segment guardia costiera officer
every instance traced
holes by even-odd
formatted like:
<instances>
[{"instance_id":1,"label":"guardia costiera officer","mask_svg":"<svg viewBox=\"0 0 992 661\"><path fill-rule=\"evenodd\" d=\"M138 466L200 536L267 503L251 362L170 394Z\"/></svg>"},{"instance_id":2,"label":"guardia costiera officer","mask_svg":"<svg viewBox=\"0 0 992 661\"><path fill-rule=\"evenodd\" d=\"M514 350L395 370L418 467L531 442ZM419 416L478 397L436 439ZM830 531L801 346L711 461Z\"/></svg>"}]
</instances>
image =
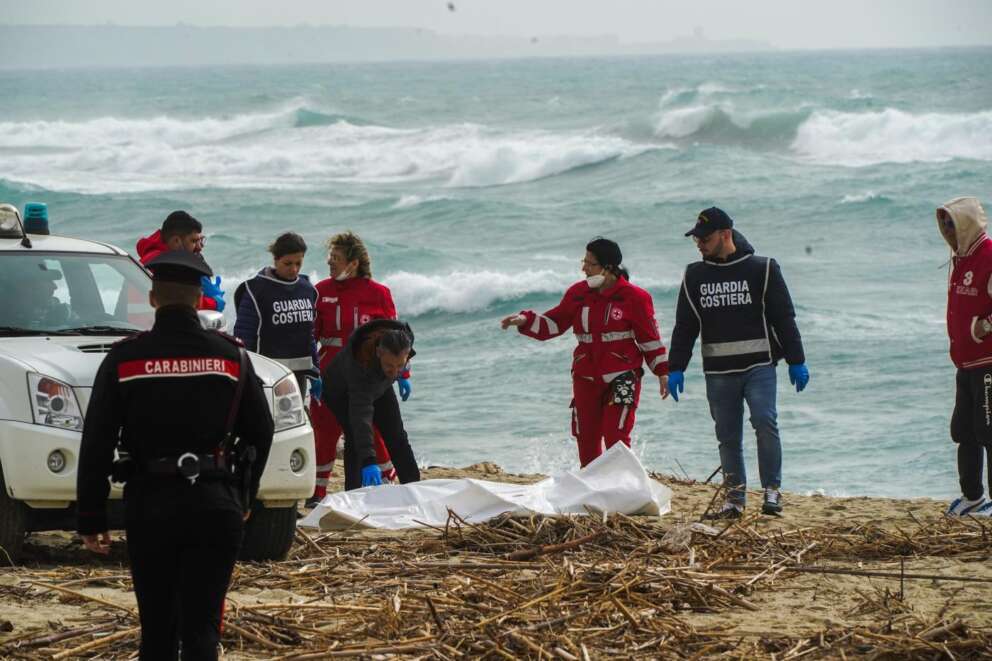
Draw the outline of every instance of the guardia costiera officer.
<instances>
[{"instance_id":1,"label":"guardia costiera officer","mask_svg":"<svg viewBox=\"0 0 992 661\"><path fill-rule=\"evenodd\" d=\"M685 373L697 337L701 337L701 352L709 408L714 421L724 479L729 490L723 506L708 518L733 519L742 517L746 499L746 476L743 449L743 406L747 402L758 448L758 466L764 494L762 513L773 515L781 514L782 449L777 419L776 396L776 363L783 358L787 361L790 382L801 392L810 380L801 337L796 321L793 303L778 263L772 258L759 256L723 210L713 206L700 212L694 227L685 234L692 237L703 259L687 266L677 302L676 323L672 333L668 388L676 402L684 389Z\"/></svg>"},{"instance_id":2,"label":"guardia costiera officer","mask_svg":"<svg viewBox=\"0 0 992 661\"><path fill-rule=\"evenodd\" d=\"M213 274L200 254L177 250L164 253L146 264L153 274L150 302L157 312L152 330L122 340L111 348L97 373L83 430L78 473L78 530L87 549L104 554L110 551L106 507L112 473L116 482L125 481L124 502L127 545L142 631L140 651L141 659L176 659L181 645L182 659L216 659L225 596L242 539L244 526L272 443L273 422L262 387L239 340L201 327L195 308L201 296L201 277ZM128 458L114 461L115 447Z\"/></svg>"}]
</instances>

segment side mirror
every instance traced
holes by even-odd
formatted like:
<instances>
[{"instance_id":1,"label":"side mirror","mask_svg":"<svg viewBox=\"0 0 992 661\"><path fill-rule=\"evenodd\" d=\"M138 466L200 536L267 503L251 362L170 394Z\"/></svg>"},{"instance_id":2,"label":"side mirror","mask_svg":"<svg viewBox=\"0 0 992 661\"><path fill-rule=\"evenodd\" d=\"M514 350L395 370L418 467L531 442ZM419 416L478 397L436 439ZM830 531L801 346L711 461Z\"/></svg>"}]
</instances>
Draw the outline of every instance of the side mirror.
<instances>
[{"instance_id":1,"label":"side mirror","mask_svg":"<svg viewBox=\"0 0 992 661\"><path fill-rule=\"evenodd\" d=\"M209 330L217 330L222 331L227 330L223 313L213 310L198 310L197 312L202 328Z\"/></svg>"}]
</instances>

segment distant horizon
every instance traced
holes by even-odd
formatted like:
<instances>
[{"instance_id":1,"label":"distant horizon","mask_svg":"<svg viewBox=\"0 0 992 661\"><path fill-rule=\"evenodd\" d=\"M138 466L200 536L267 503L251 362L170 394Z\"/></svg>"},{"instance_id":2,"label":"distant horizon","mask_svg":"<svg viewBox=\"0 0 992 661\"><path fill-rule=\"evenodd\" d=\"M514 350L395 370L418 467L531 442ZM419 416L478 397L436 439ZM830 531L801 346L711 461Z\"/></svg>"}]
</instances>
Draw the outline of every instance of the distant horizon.
<instances>
[{"instance_id":1,"label":"distant horizon","mask_svg":"<svg viewBox=\"0 0 992 661\"><path fill-rule=\"evenodd\" d=\"M332 23L307 21L292 23L264 25L238 25L226 23L198 23L181 20L171 23L123 23L111 20L91 23L54 23L30 22L8 23L0 19L0 28L69 28L176 29L180 28L237 30L242 31L343 29L361 31L400 31L425 32L447 39L475 39L523 41L548 39L586 41L615 40L618 45L625 48L666 44L692 39L712 43L745 42L768 46L768 51L859 51L863 50L882 51L972 48L992 48L992 36L985 42L929 44L920 43L901 45L847 45L827 46L821 45L801 46L783 45L763 39L745 36L712 37L699 27L670 38L652 40L634 39L625 39L619 34L605 31L597 34L553 33L536 33L527 37L508 33L444 32L431 27L401 24L372 26L343 23ZM4 53L0 44L0 54Z\"/></svg>"},{"instance_id":2,"label":"distant horizon","mask_svg":"<svg viewBox=\"0 0 992 661\"><path fill-rule=\"evenodd\" d=\"M741 40L765 43L788 50L827 50L915 48L992 45L992 2L985 0L871 0L838 0L798 3L793 0L750 0L746 3L732 3L725 0L696 0L692 3L659 2L655 0L615 0L609 4L590 0L499 0L366 0L360 3L307 0L273 4L270 0L175 0L169 3L136 3L129 0L46 0L42 2L0 0L1 25L94 27L98 26L141 27L187 26L208 29L335 27L429 31L440 39L556 39L579 40L608 38L622 48L682 39L699 33L716 42Z\"/></svg>"},{"instance_id":3,"label":"distant horizon","mask_svg":"<svg viewBox=\"0 0 992 661\"><path fill-rule=\"evenodd\" d=\"M172 25L122 25L111 21L98 24L0 24L0 70L35 70L59 68L109 68L312 65L339 63L364 63L514 60L534 58L608 58L621 57L741 55L763 53L869 52L990 48L992 44L918 45L910 46L788 47L763 40L711 38L699 27L692 34L651 42L626 42L611 33L592 36L538 35L529 38L501 35L442 34L433 29L404 26L358 26L343 24L268 26L198 25L182 21Z\"/></svg>"}]
</instances>

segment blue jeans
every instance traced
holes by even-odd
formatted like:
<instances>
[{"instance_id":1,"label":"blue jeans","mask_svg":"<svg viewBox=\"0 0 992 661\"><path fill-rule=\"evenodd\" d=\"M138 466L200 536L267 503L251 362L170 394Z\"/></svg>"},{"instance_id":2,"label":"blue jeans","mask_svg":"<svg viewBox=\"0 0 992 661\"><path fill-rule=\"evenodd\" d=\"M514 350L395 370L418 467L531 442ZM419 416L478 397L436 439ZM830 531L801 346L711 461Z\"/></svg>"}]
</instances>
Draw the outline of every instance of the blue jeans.
<instances>
[{"instance_id":1,"label":"blue jeans","mask_svg":"<svg viewBox=\"0 0 992 661\"><path fill-rule=\"evenodd\" d=\"M756 433L759 470L762 488L779 489L781 481L782 450L777 422L776 399L776 370L774 365L755 367L743 373L706 375L707 396L719 446L721 463L726 485L732 488L727 496L730 502L743 506L745 502L747 481L743 449L743 405L746 400L750 414L750 422Z\"/></svg>"}]
</instances>

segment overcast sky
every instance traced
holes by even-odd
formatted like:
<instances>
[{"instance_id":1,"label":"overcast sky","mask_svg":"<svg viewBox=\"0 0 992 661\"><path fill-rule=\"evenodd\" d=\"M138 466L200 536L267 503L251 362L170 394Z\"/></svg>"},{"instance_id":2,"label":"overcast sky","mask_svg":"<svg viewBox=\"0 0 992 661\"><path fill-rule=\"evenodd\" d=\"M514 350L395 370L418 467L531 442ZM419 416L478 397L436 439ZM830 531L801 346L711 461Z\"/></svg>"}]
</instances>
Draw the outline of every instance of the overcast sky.
<instances>
[{"instance_id":1,"label":"overcast sky","mask_svg":"<svg viewBox=\"0 0 992 661\"><path fill-rule=\"evenodd\" d=\"M167 25L183 22L195 25L256 26L283 26L303 23L359 26L422 27L446 34L507 35L526 37L552 35L615 35L625 42L663 41L690 34L698 26L709 39L755 39L784 48L835 48L992 45L992 0L452 0L453 12L445 0L177 0L166 2L146 2L139 0L0 0L0 23L10 25L39 24L72 24Z\"/></svg>"}]
</instances>

